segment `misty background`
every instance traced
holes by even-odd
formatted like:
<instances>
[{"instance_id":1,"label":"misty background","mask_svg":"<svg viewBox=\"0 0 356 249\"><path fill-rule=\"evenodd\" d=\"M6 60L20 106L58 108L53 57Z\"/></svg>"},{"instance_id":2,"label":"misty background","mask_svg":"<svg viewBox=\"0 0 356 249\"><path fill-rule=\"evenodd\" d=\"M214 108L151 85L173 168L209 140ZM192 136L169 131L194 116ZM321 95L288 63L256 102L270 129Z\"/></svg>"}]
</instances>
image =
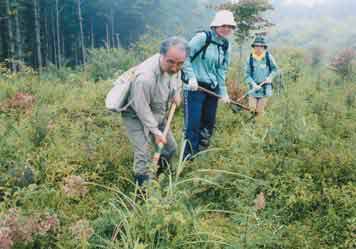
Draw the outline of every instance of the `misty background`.
<instances>
[{"instance_id":1,"label":"misty background","mask_svg":"<svg viewBox=\"0 0 356 249\"><path fill-rule=\"evenodd\" d=\"M356 46L356 30L354 26L356 23L356 1L352 0L316 0L312 1L290 0L274 0L272 2L275 9L271 14L271 20L275 25L271 30L271 39L273 42L273 46L280 46L287 45L305 48L316 47L320 47L334 52L340 48Z\"/></svg>"}]
</instances>

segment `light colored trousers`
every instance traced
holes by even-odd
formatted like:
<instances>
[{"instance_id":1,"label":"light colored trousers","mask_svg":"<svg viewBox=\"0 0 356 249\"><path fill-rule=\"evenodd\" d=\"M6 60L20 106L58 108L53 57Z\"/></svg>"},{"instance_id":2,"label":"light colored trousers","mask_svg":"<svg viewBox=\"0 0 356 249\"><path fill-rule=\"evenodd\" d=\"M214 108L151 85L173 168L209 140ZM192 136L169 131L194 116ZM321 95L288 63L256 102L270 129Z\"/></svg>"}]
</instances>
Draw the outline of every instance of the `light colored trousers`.
<instances>
[{"instance_id":1,"label":"light colored trousers","mask_svg":"<svg viewBox=\"0 0 356 249\"><path fill-rule=\"evenodd\" d=\"M152 157L151 148L154 140L153 135L148 133L144 128L141 122L137 118L127 117L122 116L123 123L126 128L128 137L134 149L134 163L133 168L135 175L145 175L152 176L153 169L150 169L150 162ZM170 129L167 135L167 142L163 148L161 155L165 160L170 161L177 149L177 144L174 138L173 134ZM165 125L164 123L158 128L163 131Z\"/></svg>"},{"instance_id":2,"label":"light colored trousers","mask_svg":"<svg viewBox=\"0 0 356 249\"><path fill-rule=\"evenodd\" d=\"M265 108L267 104L268 98L269 97L264 97L258 98L251 96L249 96L248 100L249 104L249 108L257 112L257 115L261 115L261 117L264 113Z\"/></svg>"}]
</instances>

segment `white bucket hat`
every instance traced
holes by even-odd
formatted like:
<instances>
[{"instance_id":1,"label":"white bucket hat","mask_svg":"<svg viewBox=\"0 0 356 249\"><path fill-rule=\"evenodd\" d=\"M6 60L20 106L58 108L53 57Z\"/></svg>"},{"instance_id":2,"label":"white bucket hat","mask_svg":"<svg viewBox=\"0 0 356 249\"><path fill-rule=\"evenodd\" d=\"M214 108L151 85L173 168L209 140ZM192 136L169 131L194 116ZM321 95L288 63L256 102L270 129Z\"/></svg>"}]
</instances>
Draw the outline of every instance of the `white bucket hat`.
<instances>
[{"instance_id":1,"label":"white bucket hat","mask_svg":"<svg viewBox=\"0 0 356 249\"><path fill-rule=\"evenodd\" d=\"M213 27L217 27L225 25L229 25L234 27L235 29L237 24L234 19L233 14L231 11L225 10L221 10L217 12L211 24L210 25L211 29Z\"/></svg>"}]
</instances>

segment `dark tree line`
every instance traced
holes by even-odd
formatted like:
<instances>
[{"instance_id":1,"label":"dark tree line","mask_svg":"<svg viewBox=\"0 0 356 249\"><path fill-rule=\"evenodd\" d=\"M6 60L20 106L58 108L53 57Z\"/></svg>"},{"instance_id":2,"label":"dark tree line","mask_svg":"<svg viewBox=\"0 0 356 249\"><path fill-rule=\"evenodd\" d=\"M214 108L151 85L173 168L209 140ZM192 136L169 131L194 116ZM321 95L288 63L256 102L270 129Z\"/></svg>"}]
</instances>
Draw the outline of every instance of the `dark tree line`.
<instances>
[{"instance_id":1,"label":"dark tree line","mask_svg":"<svg viewBox=\"0 0 356 249\"><path fill-rule=\"evenodd\" d=\"M137 40L146 31L149 26L166 33L174 31L180 24L184 29L193 26L194 20L202 22L202 17L208 16L208 12L204 5L204 0L187 0L184 4L178 0L0 0L0 61L4 62L6 60L10 68L14 71L18 70L23 62L40 70L44 67L53 64L59 67L63 65L78 65L86 62L86 49L102 47L110 48L129 47L131 43Z\"/></svg>"}]
</instances>

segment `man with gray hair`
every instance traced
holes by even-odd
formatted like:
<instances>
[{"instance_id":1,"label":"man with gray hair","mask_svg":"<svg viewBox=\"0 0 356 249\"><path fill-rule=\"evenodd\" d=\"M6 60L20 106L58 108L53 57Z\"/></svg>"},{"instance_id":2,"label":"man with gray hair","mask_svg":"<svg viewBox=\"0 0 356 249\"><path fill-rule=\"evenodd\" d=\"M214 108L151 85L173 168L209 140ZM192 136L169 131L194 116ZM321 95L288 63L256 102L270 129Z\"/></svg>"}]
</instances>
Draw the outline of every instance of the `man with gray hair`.
<instances>
[{"instance_id":1,"label":"man with gray hair","mask_svg":"<svg viewBox=\"0 0 356 249\"><path fill-rule=\"evenodd\" d=\"M181 102L180 92L181 86L181 69L187 56L189 55L189 48L186 40L179 37L170 37L161 43L160 53L154 55L138 65L135 71L135 78L131 85L129 96L131 103L127 110L122 112L123 123L127 130L128 137L134 148L134 165L135 181L140 185L154 177L152 169L148 168L151 157L150 148L150 142L154 141L155 145L164 144L163 150L159 162L159 168L157 173L160 173L173 156L177 149L177 144L170 129L166 137L164 137L162 132L165 126L166 120L166 114L169 108L169 104L173 102L179 105Z\"/></svg>"}]
</instances>

